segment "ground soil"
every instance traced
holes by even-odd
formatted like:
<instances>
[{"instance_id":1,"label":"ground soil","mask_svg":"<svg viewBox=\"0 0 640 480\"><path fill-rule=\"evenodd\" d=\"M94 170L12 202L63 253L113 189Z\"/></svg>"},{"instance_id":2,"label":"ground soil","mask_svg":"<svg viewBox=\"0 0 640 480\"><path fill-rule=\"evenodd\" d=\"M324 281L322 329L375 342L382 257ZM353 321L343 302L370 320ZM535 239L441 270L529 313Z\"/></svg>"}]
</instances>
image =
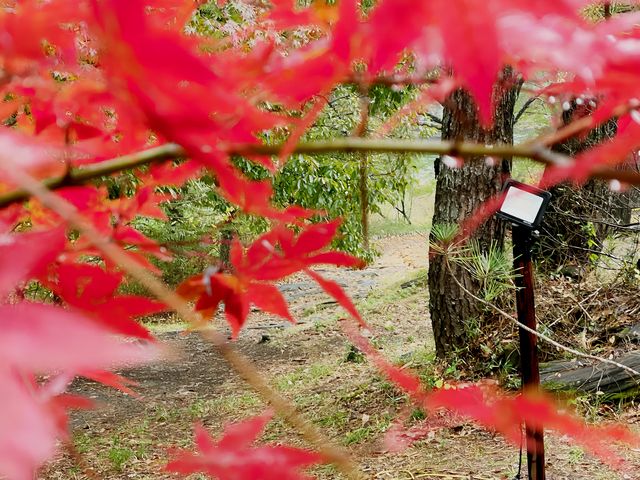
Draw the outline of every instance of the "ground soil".
<instances>
[{"instance_id":1,"label":"ground soil","mask_svg":"<svg viewBox=\"0 0 640 480\"><path fill-rule=\"evenodd\" d=\"M498 436L463 422L453 428L439 430L399 454L382 453L381 439L395 417L407 408L406 398L384 380L349 346L336 320L345 314L308 280L297 276L281 286L300 324L293 326L257 311L234 346L254 362L265 377L337 443L348 449L370 479L513 479L518 471L519 448L507 444ZM99 405L98 410L75 413L70 420L74 431L75 459L65 450L39 474L41 480L101 478L106 479L166 479L175 477L163 471L170 447L192 447L193 423L200 422L217 436L225 423L256 414L267 408L207 343L195 333L184 333L182 325L165 319L154 327L160 340L172 346L179 354L176 360L122 372L138 383L139 399L81 380L73 385L74 392L93 398ZM427 260L427 240L420 233L379 239L375 245L382 255L369 268L359 271L325 269L322 273L336 280L352 295L371 327L376 345L392 360L417 369L427 384L436 384L460 372L454 367L435 366L424 277ZM607 479L640 478L631 470L625 474L613 472L564 438L549 436L547 441L548 479ZM268 427L263 440L304 445L293 430L276 418ZM636 428L639 412L630 405L619 418ZM331 467L321 467L311 471L319 479L341 478ZM640 465L640 450L627 449L622 451L632 464Z\"/></svg>"}]
</instances>

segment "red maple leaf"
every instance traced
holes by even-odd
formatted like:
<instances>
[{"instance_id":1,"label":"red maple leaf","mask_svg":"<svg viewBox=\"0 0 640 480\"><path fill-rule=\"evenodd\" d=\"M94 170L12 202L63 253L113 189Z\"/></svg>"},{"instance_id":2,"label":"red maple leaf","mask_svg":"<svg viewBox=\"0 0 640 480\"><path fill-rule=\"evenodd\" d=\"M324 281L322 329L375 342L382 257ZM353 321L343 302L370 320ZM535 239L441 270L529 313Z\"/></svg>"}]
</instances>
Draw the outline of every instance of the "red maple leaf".
<instances>
[{"instance_id":1,"label":"red maple leaf","mask_svg":"<svg viewBox=\"0 0 640 480\"><path fill-rule=\"evenodd\" d=\"M218 272L214 269L210 269L202 275L189 279L178 287L177 292L187 299L197 299L195 309L207 317L214 315L220 303L224 303L226 319L232 330L232 336L236 338L245 323L250 310L250 305L254 304L266 312L280 316L294 323L283 296L276 287L267 283L253 281L230 274Z\"/></svg>"},{"instance_id":2,"label":"red maple leaf","mask_svg":"<svg viewBox=\"0 0 640 480\"><path fill-rule=\"evenodd\" d=\"M626 467L624 460L611 448L614 443L640 444L640 437L629 430L620 426L588 426L581 420L559 410L550 397L539 392L526 392L515 396L499 392L495 386L490 384L461 384L451 385L446 389L437 389L430 395L425 404L430 409L444 408L469 418L487 428L498 432L515 445L521 441L521 425L525 424L533 426L537 425L570 437L611 467L620 470Z\"/></svg>"},{"instance_id":3,"label":"red maple leaf","mask_svg":"<svg viewBox=\"0 0 640 480\"><path fill-rule=\"evenodd\" d=\"M602 167L610 167L623 163L640 145L640 124L626 116L621 118L622 127L613 140L596 146L578 155L572 163L567 166L556 166L547 168L540 183L543 188L547 188L563 181L570 180L577 184L585 183L592 174Z\"/></svg>"},{"instance_id":4,"label":"red maple leaf","mask_svg":"<svg viewBox=\"0 0 640 480\"><path fill-rule=\"evenodd\" d=\"M47 459L53 455L57 440L66 436L66 410L70 407L78 406L78 402L61 395L75 375L85 372L92 378L112 384L117 383L114 376L98 373L103 369L123 365L131 366L138 363L158 359L158 350L154 347L126 343L102 326L78 313L49 305L23 302L18 304L0 306L0 397L2 401L0 412L0 474L14 480L25 480L33 477L33 472ZM35 381L36 374L55 374L46 384L40 384Z\"/></svg>"},{"instance_id":5,"label":"red maple leaf","mask_svg":"<svg viewBox=\"0 0 640 480\"><path fill-rule=\"evenodd\" d=\"M124 342L105 327L75 311L71 311L45 304L23 302L18 304L0 305L0 362L5 366L28 372L41 373L60 371L72 372L113 368L115 364L139 363L157 358L157 350L149 346L143 347L139 345Z\"/></svg>"},{"instance_id":6,"label":"red maple leaf","mask_svg":"<svg viewBox=\"0 0 640 480\"><path fill-rule=\"evenodd\" d=\"M256 440L272 417L270 412L226 427L221 438L215 441L203 427L197 425L195 438L197 452L193 453L185 451L177 452L174 459L166 466L167 470L185 475L200 472L214 476L221 480L257 479L266 480L306 480L310 477L301 472L303 468L323 462L322 458L319 454L292 447L280 445L253 445Z\"/></svg>"},{"instance_id":7,"label":"red maple leaf","mask_svg":"<svg viewBox=\"0 0 640 480\"><path fill-rule=\"evenodd\" d=\"M2 407L0 411L0 476L13 480L25 480L33 478L37 467L52 456L55 451L57 438L64 436L65 431L59 428L58 414L53 414L51 397L33 389L33 384L26 384L18 374L7 369L3 366L0 370L0 398L2 398Z\"/></svg>"},{"instance_id":8,"label":"red maple leaf","mask_svg":"<svg viewBox=\"0 0 640 480\"><path fill-rule=\"evenodd\" d=\"M220 303L224 303L226 318L232 329L232 335L236 338L245 323L252 303L264 311L294 321L289 311L285 300L278 288L268 282L282 279L296 272L303 271L319 284L323 290L334 298L353 316L362 322L357 310L340 286L335 282L326 279L308 268L319 263L353 267L361 266L362 262L356 258L341 252L321 252L335 237L340 221L307 225L297 236L292 230L282 225L274 227L272 231L258 238L245 250L237 239L233 241L230 253L230 261L233 268L232 272L224 272L212 267L200 275L188 279L178 287L178 293L190 300L197 300L195 308L207 316L215 314Z\"/></svg>"},{"instance_id":9,"label":"red maple leaf","mask_svg":"<svg viewBox=\"0 0 640 480\"><path fill-rule=\"evenodd\" d=\"M151 333L134 319L143 316L164 311L167 307L161 303L142 296L126 295L118 295L117 290L123 279L123 275L118 272L108 272L97 266L86 264L61 264L55 270L55 282L49 282L49 287L70 306L83 311L90 318L94 318L102 324L118 333L148 339L153 339Z\"/></svg>"},{"instance_id":10,"label":"red maple leaf","mask_svg":"<svg viewBox=\"0 0 640 480\"><path fill-rule=\"evenodd\" d=\"M249 212L274 217L277 211L269 202L271 195L265 182L247 182L231 164L228 157L219 147L221 143L258 143L257 133L284 123L282 118L252 104L239 89L238 82L234 83L235 75L226 76L211 68L206 59L196 54L197 41L184 36L178 31L172 31L153 19L140 0L110 0L97 12L104 27L102 34L111 54L105 54L104 66L114 80L114 89L124 97L135 99L141 111L146 115L148 125L165 138L181 145L193 160L213 170L217 177L223 195Z\"/></svg>"},{"instance_id":11,"label":"red maple leaf","mask_svg":"<svg viewBox=\"0 0 640 480\"><path fill-rule=\"evenodd\" d=\"M539 392L526 392L516 395L506 394L499 391L494 384L489 382L473 384L468 383L448 384L442 388L428 390L423 387L417 374L409 370L393 365L357 330L356 326L347 322L342 322L343 329L349 338L391 382L410 396L413 401L428 412L436 412L440 409L445 409L453 413L470 419L489 429L497 431L515 445L519 444L521 437L521 424L542 425L546 428L571 437L607 464L615 468L621 469L625 467L624 460L610 447L614 441L634 445L640 444L640 437L627 429L616 426L592 427L587 425L582 421L558 409L551 398Z\"/></svg>"},{"instance_id":12,"label":"red maple leaf","mask_svg":"<svg viewBox=\"0 0 640 480\"><path fill-rule=\"evenodd\" d=\"M60 228L49 230L16 234L6 233L0 234L0 300L4 299L19 283L25 280L45 273L48 267L65 248L66 240L64 229Z\"/></svg>"},{"instance_id":13,"label":"red maple leaf","mask_svg":"<svg viewBox=\"0 0 640 480\"><path fill-rule=\"evenodd\" d=\"M59 175L64 173L64 168L60 161L62 157L61 151L46 144L37 142L28 136L5 128L0 128L0 149L6 156L11 158L11 163L16 167L27 171L35 177L42 178L54 175ZM10 186L15 188L11 173L6 164L0 171L0 187Z\"/></svg>"}]
</instances>

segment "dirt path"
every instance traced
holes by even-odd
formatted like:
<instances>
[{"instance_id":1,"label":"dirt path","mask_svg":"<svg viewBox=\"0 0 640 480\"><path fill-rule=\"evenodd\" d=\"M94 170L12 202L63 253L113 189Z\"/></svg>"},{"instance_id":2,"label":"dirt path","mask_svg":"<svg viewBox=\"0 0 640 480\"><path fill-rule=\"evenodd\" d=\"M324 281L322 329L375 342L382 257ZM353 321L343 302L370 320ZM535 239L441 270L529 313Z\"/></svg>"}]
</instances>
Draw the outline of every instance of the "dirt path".
<instances>
[{"instance_id":1,"label":"dirt path","mask_svg":"<svg viewBox=\"0 0 640 480\"><path fill-rule=\"evenodd\" d=\"M147 366L124 372L127 377L139 383L135 390L143 396L144 402L89 382L78 381L76 387L79 393L86 395L103 405L98 415L109 422L121 415L127 416L145 410L149 404L157 401L170 402L172 398L178 403L190 395L196 395L216 393L230 380L237 380L229 371L228 367L209 345L196 334L184 334L182 325L176 324L175 329L170 323L155 335L179 354L179 360ZM362 270L354 270L330 268L316 270L325 276L339 283L355 301L365 298L374 290L383 288L426 266L427 257L424 236L416 234L381 239L375 245L381 254L373 264ZM263 370L270 370L271 365L286 363L301 364L309 360L310 354L305 347L298 348L293 341L285 350L269 341L282 330L297 327L277 317L254 312L246 328L235 343L236 348L257 363ZM300 326L320 321L335 310L335 302L323 292L317 284L304 276L296 276L290 281L279 286ZM95 411L74 416L73 422L76 427L95 418ZM220 318L222 329L230 332Z\"/></svg>"},{"instance_id":2,"label":"dirt path","mask_svg":"<svg viewBox=\"0 0 640 480\"><path fill-rule=\"evenodd\" d=\"M518 452L499 438L466 424L457 429L438 432L399 455L380 454L380 438L406 404L403 397L352 350L340 332L336 319L344 315L315 285L303 278L295 278L280 286L300 324L295 327L270 316L256 313L235 345L238 349L253 360L263 374L307 416L336 441L352 451L372 479L511 479L516 472ZM262 412L266 407L229 368L210 346L195 334L185 334L169 327L157 336L181 353L179 360L122 372L138 383L137 390L143 398L135 399L89 382L77 382L73 389L100 402L100 410L75 414L72 418L76 446L91 467L104 479L153 479L176 478L162 472L169 447L190 447L194 421L201 422L217 435L224 423ZM361 271L326 269L321 272L342 284L356 301L375 334L375 341L388 358L419 370L427 384L436 384L445 374L434 367L432 338L428 321L426 292L422 282L402 282L426 267L426 239L419 234L385 238L376 243L381 255L373 265ZM550 441L550 479L603 479L633 478L617 476L583 453L559 438ZM39 476L43 479L88 479L68 457L62 455ZM269 425L264 440L299 444L301 439L281 421L276 420ZM330 467L321 467L312 472L320 479L339 478ZM455 367L445 375L455 375Z\"/></svg>"}]
</instances>

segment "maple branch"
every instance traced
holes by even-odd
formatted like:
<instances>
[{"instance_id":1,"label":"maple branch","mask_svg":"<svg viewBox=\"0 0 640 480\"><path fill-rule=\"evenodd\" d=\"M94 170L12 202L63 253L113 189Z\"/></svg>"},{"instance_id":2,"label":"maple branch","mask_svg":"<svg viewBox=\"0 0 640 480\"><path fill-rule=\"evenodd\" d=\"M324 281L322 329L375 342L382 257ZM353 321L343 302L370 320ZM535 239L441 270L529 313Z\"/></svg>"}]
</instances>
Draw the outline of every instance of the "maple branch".
<instances>
[{"instance_id":1,"label":"maple branch","mask_svg":"<svg viewBox=\"0 0 640 480\"><path fill-rule=\"evenodd\" d=\"M309 422L297 411L297 407L269 385L252 361L234 348L227 340L225 335L209 327L197 327L205 324L200 314L193 311L189 304L176 293L168 288L142 265L136 261L124 250L102 234L69 202L53 192L36 179L21 169L11 166L6 173L26 191L56 213L84 235L98 249L125 272L138 281L161 301L176 312L182 319L188 323L213 345L224 359L267 403L271 404L275 411L292 426L329 462L333 463L346 478L353 480L362 480L362 475L345 450L335 445L315 426Z\"/></svg>"},{"instance_id":2,"label":"maple branch","mask_svg":"<svg viewBox=\"0 0 640 480\"><path fill-rule=\"evenodd\" d=\"M415 139L385 139L350 137L345 137L326 141L322 141L303 143L298 144L292 153L313 154L339 152L403 153L417 153L466 157L493 156L501 157L512 156L527 157L546 164L560 166L568 166L573 163L570 158L548 150L535 144L527 145L523 144L519 145L500 144L488 145L469 142L441 141ZM275 155L279 153L282 147L278 145L259 145L241 145L233 146L228 149L229 153L244 155L258 154L267 155Z\"/></svg>"},{"instance_id":3,"label":"maple branch","mask_svg":"<svg viewBox=\"0 0 640 480\"><path fill-rule=\"evenodd\" d=\"M415 153L464 157L519 157L528 158L547 165L561 167L571 167L575 161L567 156L554 152L537 142L527 142L517 145L501 144L489 145L467 142L400 139L385 139L350 137L344 137L331 140L299 143L291 153L316 154L338 152L403 153ZM169 143L158 147L94 164L70 169L64 176L53 177L42 180L41 184L48 189L53 190L67 186L83 184L92 179L154 163L187 156L185 150L177 144ZM226 147L226 152L231 155L280 155L285 145L238 144ZM621 170L605 166L598 166L592 171L591 176L607 180L615 179L630 184L640 184L640 172ZM0 195L0 208L29 199L32 195L27 189L17 189ZM562 134L555 137L544 137L541 141L552 143L570 132L562 131ZM588 118L585 122L579 121L581 128L591 124L592 119Z\"/></svg>"},{"instance_id":4,"label":"maple branch","mask_svg":"<svg viewBox=\"0 0 640 480\"><path fill-rule=\"evenodd\" d=\"M185 156L184 150L178 145L169 143L161 146L145 150L141 152L123 156L93 164L70 169L63 175L45 179L41 181L42 186L50 190L54 190L68 186L81 185L93 179L124 171L133 169L153 163ZM10 204L27 200L33 195L26 189L16 189L0 196L0 209Z\"/></svg>"},{"instance_id":5,"label":"maple branch","mask_svg":"<svg viewBox=\"0 0 640 480\"><path fill-rule=\"evenodd\" d=\"M393 74L391 75L381 75L370 79L364 78L360 75L351 75L353 76L344 82L354 84L360 87L364 86L366 87L375 85L379 85L392 87L396 86L403 87L403 86L416 85L433 84L438 81L438 77L432 74L420 75L403 75Z\"/></svg>"}]
</instances>

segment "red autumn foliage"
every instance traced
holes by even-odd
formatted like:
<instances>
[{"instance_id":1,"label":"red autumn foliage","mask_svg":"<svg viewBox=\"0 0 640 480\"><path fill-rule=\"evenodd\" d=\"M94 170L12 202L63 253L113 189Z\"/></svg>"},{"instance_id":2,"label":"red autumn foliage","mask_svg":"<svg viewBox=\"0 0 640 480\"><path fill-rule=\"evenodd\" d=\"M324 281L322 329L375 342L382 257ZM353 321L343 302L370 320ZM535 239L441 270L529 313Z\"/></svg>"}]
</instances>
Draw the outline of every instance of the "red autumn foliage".
<instances>
[{"instance_id":1,"label":"red autumn foliage","mask_svg":"<svg viewBox=\"0 0 640 480\"><path fill-rule=\"evenodd\" d=\"M84 311L88 317L94 318L105 326L120 334L143 338L149 340L153 339L150 332L133 319L135 318L164 311L167 307L159 302L153 301L145 297L126 295L118 295L116 292L123 279L123 275L118 272L106 272L102 268L86 264L61 264L54 270L55 282L47 282L53 291L68 305L76 309Z\"/></svg>"},{"instance_id":2,"label":"red autumn foliage","mask_svg":"<svg viewBox=\"0 0 640 480\"><path fill-rule=\"evenodd\" d=\"M294 322L284 298L275 285L267 283L283 279L297 272L304 272L317 282L325 292L331 296L353 316L361 321L360 316L350 300L338 284L324 278L309 268L314 265L325 264L354 267L362 265L361 261L354 257L340 252L321 252L335 237L340 222L335 222L313 224L303 227L297 237L292 230L282 225L276 227L256 240L245 250L236 238L231 245L230 260L232 271L228 272L212 266L202 274L191 278L178 287L177 291L188 300L196 300L195 309L207 317L214 315L220 303L224 303L226 319L232 330L233 338L237 336L244 325L252 304L264 311Z\"/></svg>"},{"instance_id":3,"label":"red autumn foliage","mask_svg":"<svg viewBox=\"0 0 640 480\"><path fill-rule=\"evenodd\" d=\"M0 5L0 59L2 67L0 114L0 196L22 186L13 173L25 172L36 178L63 177L71 167L98 167L108 159L170 142L180 144L187 158L177 165L166 161L138 174L139 184L132 196L112 200L104 187L69 184L57 191L105 238L126 249L132 260L156 272L148 257L169 258L164 249L131 226L137 215L164 217L158 204L167 198L155 187L182 184L205 169L215 176L220 194L243 211L272 220L272 229L245 248L234 240L230 270L210 269L184 283L178 292L196 302L196 309L210 316L222 302L235 337L244 326L252 304L265 311L292 320L287 304L274 283L297 272L307 274L362 324L356 308L338 284L310 269L318 264L357 268L361 262L343 253L325 250L336 236L339 222L309 223L315 213L295 206L279 210L271 203L273 184L249 179L231 163L230 151L261 144L260 134L276 128L292 132L282 154L283 161L322 109L324 96L341 82L354 81L364 87L379 78L410 72L410 81L420 82L436 68L442 73L418 103L441 99L456 87L468 88L478 104L482 120L489 124L494 82L504 65L511 65L526 79L556 81L560 72L566 80L544 89L547 96L596 98L595 124L622 114L616 139L581 154L571 166L549 168L543 182L548 186L567 179L581 183L604 165L619 165L639 146L640 60L638 14L628 13L594 25L580 16L586 0L486 0L434 1L381 0L365 14L356 0L341 0L332 6L320 1L301 9L294 0L273 0L246 29L247 46L186 33L185 26L201 0L6 0ZM118 295L123 273L57 212L49 211L37 198L0 209L0 474L14 480L31 479L35 470L53 455L57 439L65 438L67 409L88 405L64 393L74 376L82 375L130 393L130 382L104 369L156 359L156 348L125 342L121 337L153 338L135 319L165 309L161 303L137 296ZM510 397L482 385L463 386L427 392L413 374L390 364L366 343L357 339L359 345L391 380L427 409L450 408L516 440L522 420L537 421L574 437L608 463L619 464L605 442L638 440L620 428L592 429L556 411L547 399L527 395ZM305 478L300 469L322 459L314 454L282 446L251 446L268 419L262 416L230 428L218 443L198 429L198 455L184 453L169 466L179 472L203 471L225 478ZM26 302L23 288L34 280L48 286L62 305ZM274 171L280 166L265 155L248 155L249 159ZM492 212L492 203L465 225L470 230ZM309 32L299 44L282 40L297 29ZM298 120L265 104L308 113Z\"/></svg>"},{"instance_id":4,"label":"red autumn foliage","mask_svg":"<svg viewBox=\"0 0 640 480\"><path fill-rule=\"evenodd\" d=\"M196 454L188 452L177 452L174 459L166 466L167 470L185 475L200 472L209 474L221 480L228 480L256 478L267 480L308 480L310 477L302 473L302 469L323 462L321 455L297 448L279 445L253 445L272 417L272 413L266 413L226 427L222 437L218 441L214 441L202 426L196 426L195 435L195 442L198 450Z\"/></svg>"},{"instance_id":5,"label":"red autumn foliage","mask_svg":"<svg viewBox=\"0 0 640 480\"><path fill-rule=\"evenodd\" d=\"M343 329L355 346L362 351L383 374L417 404L436 417L427 419L424 426L404 433L396 427L387 439L389 448L394 449L407 444L412 436L417 439L426 432L451 425L452 418L441 415L440 409L444 409L459 417L465 417L483 426L501 434L509 441L517 446L522 440L521 428L525 424L533 426L543 424L544 428L570 437L604 462L615 468L622 469L626 467L624 461L611 447L612 443L624 443L635 446L640 445L640 436L621 426L593 427L557 408L552 400L540 392L524 392L517 395L509 395L501 392L491 383L470 384L466 383L451 383L437 389L427 390L421 383L417 374L394 365L384 358L358 330L352 323L343 320Z\"/></svg>"},{"instance_id":6,"label":"red autumn foliage","mask_svg":"<svg viewBox=\"0 0 640 480\"><path fill-rule=\"evenodd\" d=\"M36 277L46 271L48 266L64 249L66 239L62 228L58 228L47 231L15 234L2 232L2 242L0 246L0 300L4 300L9 293L26 279Z\"/></svg>"},{"instance_id":7,"label":"red autumn foliage","mask_svg":"<svg viewBox=\"0 0 640 480\"><path fill-rule=\"evenodd\" d=\"M429 416L424 420L410 427L406 427L405 424L408 420L410 411L407 410L399 415L389 429L385 432L383 446L385 451L396 453L400 452L406 449L416 442L426 438L440 430L447 428L453 428L464 423L465 419L448 411L434 412L430 412Z\"/></svg>"},{"instance_id":8,"label":"red autumn foliage","mask_svg":"<svg viewBox=\"0 0 640 480\"><path fill-rule=\"evenodd\" d=\"M103 369L112 368L117 365L132 365L158 358L158 349L123 342L111 334L109 329L78 313L64 310L50 305L22 302L14 305L0 305L0 323L2 330L0 337L0 390L2 401L0 412L0 474L11 479L23 479L32 478L34 469L53 454L57 438L64 437L66 430L66 409L74 404L67 404L62 394L74 376L87 372L87 376L113 385L116 378L99 372ZM54 375L46 384L39 384L35 381L38 374Z\"/></svg>"}]
</instances>

